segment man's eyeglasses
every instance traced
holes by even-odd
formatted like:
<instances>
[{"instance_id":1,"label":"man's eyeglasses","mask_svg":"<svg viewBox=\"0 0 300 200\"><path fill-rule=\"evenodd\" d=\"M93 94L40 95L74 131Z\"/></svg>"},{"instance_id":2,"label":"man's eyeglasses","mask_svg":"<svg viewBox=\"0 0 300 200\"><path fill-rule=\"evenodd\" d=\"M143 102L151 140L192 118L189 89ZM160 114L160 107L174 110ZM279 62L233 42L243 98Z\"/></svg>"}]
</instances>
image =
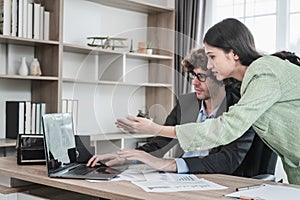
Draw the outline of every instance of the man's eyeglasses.
<instances>
[{"instance_id":1,"label":"man's eyeglasses","mask_svg":"<svg viewBox=\"0 0 300 200\"><path fill-rule=\"evenodd\" d=\"M197 74L193 72L191 72L187 75L189 75L189 79L192 80L196 77L197 77L197 79L201 82L205 82L207 77L210 77L210 75L203 74L201 73L197 73Z\"/></svg>"}]
</instances>

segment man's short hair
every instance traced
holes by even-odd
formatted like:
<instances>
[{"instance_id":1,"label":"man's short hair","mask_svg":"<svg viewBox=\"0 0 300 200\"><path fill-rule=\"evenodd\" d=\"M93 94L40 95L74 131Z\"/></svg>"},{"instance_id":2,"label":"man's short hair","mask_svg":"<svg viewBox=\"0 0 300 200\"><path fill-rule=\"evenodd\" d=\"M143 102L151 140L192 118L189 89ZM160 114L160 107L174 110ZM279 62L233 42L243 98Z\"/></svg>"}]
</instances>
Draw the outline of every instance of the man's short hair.
<instances>
[{"instance_id":1,"label":"man's short hair","mask_svg":"<svg viewBox=\"0 0 300 200\"><path fill-rule=\"evenodd\" d=\"M207 71L207 75L209 75L211 79L218 83L223 84L223 82L222 81L218 81L214 75L212 75L211 70L210 71L207 67L208 62L208 58L203 48L198 48L200 49L194 49L183 59L181 63L185 71L189 72L187 73L192 73L194 69L200 68L204 71Z\"/></svg>"},{"instance_id":2,"label":"man's short hair","mask_svg":"<svg viewBox=\"0 0 300 200\"><path fill-rule=\"evenodd\" d=\"M209 70L207 68L208 59L203 48L199 48L201 49L194 49L187 55L185 57L182 61L181 63L185 70L190 73L191 72L196 68L200 68L205 71Z\"/></svg>"}]
</instances>

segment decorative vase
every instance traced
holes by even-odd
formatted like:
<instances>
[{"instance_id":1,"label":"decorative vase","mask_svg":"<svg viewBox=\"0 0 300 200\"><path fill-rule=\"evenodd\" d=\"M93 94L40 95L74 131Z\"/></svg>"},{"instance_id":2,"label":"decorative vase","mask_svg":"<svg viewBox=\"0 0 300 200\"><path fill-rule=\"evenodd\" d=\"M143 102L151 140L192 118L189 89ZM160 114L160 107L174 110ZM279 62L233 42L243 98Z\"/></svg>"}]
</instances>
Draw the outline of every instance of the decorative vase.
<instances>
[{"instance_id":1,"label":"decorative vase","mask_svg":"<svg viewBox=\"0 0 300 200\"><path fill-rule=\"evenodd\" d=\"M27 76L28 74L28 67L26 63L26 57L22 57L21 62L21 64L18 71L18 74L22 76Z\"/></svg>"},{"instance_id":2,"label":"decorative vase","mask_svg":"<svg viewBox=\"0 0 300 200\"><path fill-rule=\"evenodd\" d=\"M34 76L40 76L42 74L41 71L40 65L38 59L36 58L34 58L31 63L30 66L30 74Z\"/></svg>"}]
</instances>

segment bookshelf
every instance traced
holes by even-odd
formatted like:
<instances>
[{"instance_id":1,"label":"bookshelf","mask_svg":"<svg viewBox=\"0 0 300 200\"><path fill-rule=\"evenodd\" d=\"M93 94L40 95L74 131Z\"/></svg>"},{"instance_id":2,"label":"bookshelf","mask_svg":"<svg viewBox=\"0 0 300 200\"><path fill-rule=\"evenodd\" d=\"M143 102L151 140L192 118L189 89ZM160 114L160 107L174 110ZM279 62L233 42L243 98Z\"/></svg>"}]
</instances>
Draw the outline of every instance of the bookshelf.
<instances>
[{"instance_id":1,"label":"bookshelf","mask_svg":"<svg viewBox=\"0 0 300 200\"><path fill-rule=\"evenodd\" d=\"M78 134L87 135L97 135L105 133L111 133L120 131L114 125L114 119L118 117L124 117L128 114L136 114L139 108L149 111L156 122L163 123L166 116L173 106L173 72L174 32L174 9L168 5L173 1L164 1L156 2L149 0L138 1L134 0L91 0L87 1L79 0L74 1L68 0L37 0L33 2L40 3L50 14L50 23L49 40L44 40L0 35L0 57L6 60L1 62L2 68L0 72L1 90L6 94L13 92L11 96L0 98L0 104L5 104L6 100L46 101L47 107L46 113L53 113L62 111L62 99L79 99L78 126ZM16 58L24 55L30 58L38 58L42 71L42 76L20 76L16 74L7 74L7 69L12 67L9 60L12 56ZM95 34L109 36L118 36L128 38L128 48L114 50L86 46L86 36L98 36ZM152 41L153 55L134 53L129 53L130 39L134 41L135 51L138 41ZM0 110L2 114L0 118L1 138L5 137L4 111ZM20 52L11 52L19 47L25 48ZM109 13L120 13L124 16L114 16ZM91 19L85 17L89 15L96 16ZM28 48L33 55L26 54ZM80 7L80 15L75 11ZM12 83L18 83L15 89ZM101 26L101 32L99 32L98 26ZM100 20L101 25L95 24Z\"/></svg>"},{"instance_id":2,"label":"bookshelf","mask_svg":"<svg viewBox=\"0 0 300 200\"><path fill-rule=\"evenodd\" d=\"M35 39L28 37L25 35L21 37L13 36L12 32L8 35L0 34L0 76L1 86L0 90L2 94L0 98L0 102L1 106L0 110L1 114L0 119L0 138L5 138L6 133L5 120L5 101L21 101L44 102L47 104L47 112L58 112L60 108L59 101L61 97L60 93L60 62L61 58L60 53L61 31L61 17L62 1L58 0L54 0L52 1L35 1L33 2L38 3L51 13L49 28L49 39L45 40L41 39ZM17 70L20 64L20 58L24 56L27 58L27 65L30 66L30 63L33 58L38 58L43 74L42 76L24 76L18 75ZM30 3L25 1L24 6Z\"/></svg>"}]
</instances>

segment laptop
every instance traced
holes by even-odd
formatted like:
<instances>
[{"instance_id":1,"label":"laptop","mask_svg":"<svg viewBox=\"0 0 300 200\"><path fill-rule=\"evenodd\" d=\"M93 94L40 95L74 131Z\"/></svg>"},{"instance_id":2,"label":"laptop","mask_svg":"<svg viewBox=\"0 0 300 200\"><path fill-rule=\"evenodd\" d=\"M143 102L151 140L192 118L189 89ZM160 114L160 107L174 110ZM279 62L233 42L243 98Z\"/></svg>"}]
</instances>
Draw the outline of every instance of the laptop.
<instances>
[{"instance_id":1,"label":"laptop","mask_svg":"<svg viewBox=\"0 0 300 200\"><path fill-rule=\"evenodd\" d=\"M48 176L56 178L84 179L109 180L115 177L127 168L125 166L109 167L103 164L100 164L95 167L88 167L83 163L78 163L78 157L79 157L76 145L73 126L73 121L71 113L54 113L52 114L46 114L42 116L42 120L44 133L44 138L45 156L47 168Z\"/></svg>"}]
</instances>

